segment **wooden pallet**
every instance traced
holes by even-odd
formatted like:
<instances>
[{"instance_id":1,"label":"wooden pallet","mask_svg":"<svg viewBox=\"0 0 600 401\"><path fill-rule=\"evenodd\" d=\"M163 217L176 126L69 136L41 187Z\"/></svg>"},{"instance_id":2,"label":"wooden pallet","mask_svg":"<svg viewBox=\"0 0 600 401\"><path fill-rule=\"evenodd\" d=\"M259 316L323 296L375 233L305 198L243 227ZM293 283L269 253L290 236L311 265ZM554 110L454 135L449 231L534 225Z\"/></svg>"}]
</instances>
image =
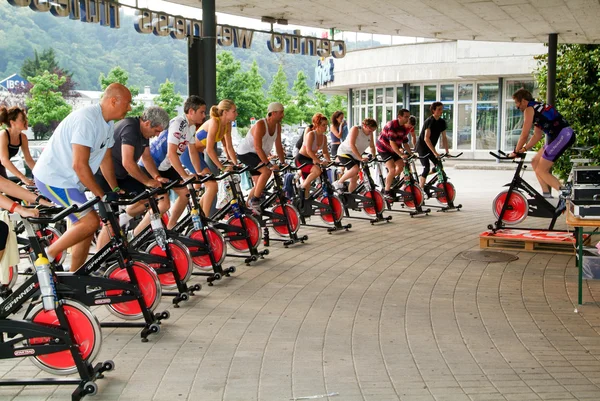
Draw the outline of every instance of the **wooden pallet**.
<instances>
[{"instance_id":1,"label":"wooden pallet","mask_svg":"<svg viewBox=\"0 0 600 401\"><path fill-rule=\"evenodd\" d=\"M487 248L542 253L575 254L575 238L573 232L542 231L544 230L516 230L504 229L496 232L495 234L491 232L485 232L480 235L480 248L485 249ZM589 240L589 236L586 236L584 242Z\"/></svg>"}]
</instances>

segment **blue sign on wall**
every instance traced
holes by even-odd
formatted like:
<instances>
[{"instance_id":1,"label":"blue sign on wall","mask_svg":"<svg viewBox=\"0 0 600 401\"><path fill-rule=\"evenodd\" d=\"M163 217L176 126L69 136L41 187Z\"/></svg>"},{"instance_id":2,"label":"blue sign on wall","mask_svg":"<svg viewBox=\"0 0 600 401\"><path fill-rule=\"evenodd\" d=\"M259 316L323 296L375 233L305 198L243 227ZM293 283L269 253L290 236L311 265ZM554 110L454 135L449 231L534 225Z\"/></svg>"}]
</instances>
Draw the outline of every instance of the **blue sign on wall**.
<instances>
[{"instance_id":1,"label":"blue sign on wall","mask_svg":"<svg viewBox=\"0 0 600 401\"><path fill-rule=\"evenodd\" d=\"M11 90L17 89L17 88L26 86L29 82L18 74L14 74L10 76L1 81L0 82L0 86L10 91Z\"/></svg>"},{"instance_id":2,"label":"blue sign on wall","mask_svg":"<svg viewBox=\"0 0 600 401\"><path fill-rule=\"evenodd\" d=\"M323 86L330 82L334 82L334 62L332 58L323 60L319 59L317 62L317 65L315 69L315 84L316 88Z\"/></svg>"}]
</instances>

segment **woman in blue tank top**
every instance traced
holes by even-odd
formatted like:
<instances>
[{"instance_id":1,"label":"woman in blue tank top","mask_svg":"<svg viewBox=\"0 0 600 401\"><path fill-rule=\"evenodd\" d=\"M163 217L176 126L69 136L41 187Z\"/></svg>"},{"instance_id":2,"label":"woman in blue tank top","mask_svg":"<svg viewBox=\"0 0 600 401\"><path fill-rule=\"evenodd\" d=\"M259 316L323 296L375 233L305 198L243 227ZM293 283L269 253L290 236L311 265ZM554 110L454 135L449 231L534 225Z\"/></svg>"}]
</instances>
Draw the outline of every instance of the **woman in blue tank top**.
<instances>
[{"instance_id":1,"label":"woman in blue tank top","mask_svg":"<svg viewBox=\"0 0 600 401\"><path fill-rule=\"evenodd\" d=\"M541 186L545 197L551 197L551 188L557 190L563 199L571 191L567 188L563 187L558 179L552 175L551 170L554 163L567 149L575 143L576 136L572 129L562 115L552 106L534 100L532 94L522 87L513 94L516 107L524 113L524 120L521 134L514 152L510 156L515 157L520 153L524 153L534 147L546 133L546 143L532 159L532 167ZM528 139L532 125L535 133Z\"/></svg>"}]
</instances>

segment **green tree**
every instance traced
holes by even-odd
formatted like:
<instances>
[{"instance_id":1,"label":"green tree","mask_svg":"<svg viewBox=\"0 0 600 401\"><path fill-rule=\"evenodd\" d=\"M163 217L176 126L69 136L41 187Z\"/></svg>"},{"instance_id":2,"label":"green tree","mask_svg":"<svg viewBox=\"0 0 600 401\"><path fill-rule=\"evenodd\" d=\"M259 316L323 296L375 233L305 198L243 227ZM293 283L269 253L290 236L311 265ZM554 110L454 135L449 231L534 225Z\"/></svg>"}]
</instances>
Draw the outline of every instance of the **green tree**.
<instances>
[{"instance_id":1,"label":"green tree","mask_svg":"<svg viewBox=\"0 0 600 401\"><path fill-rule=\"evenodd\" d=\"M57 69L59 69L59 65L53 48L48 48L43 51L41 55L38 54L37 50L34 50L34 57L25 59L20 70L22 76L27 79L43 74L44 71L53 72ZM67 74L68 74L68 71L62 70Z\"/></svg>"},{"instance_id":2,"label":"green tree","mask_svg":"<svg viewBox=\"0 0 600 401\"><path fill-rule=\"evenodd\" d=\"M233 100L236 104L238 112L238 116L237 121L238 127L244 127L249 126L251 117L258 119L264 115L267 107L267 103L263 87L265 80L260 74L257 62L254 61L249 71L236 73L236 77L240 82L240 87L245 89Z\"/></svg>"},{"instance_id":3,"label":"green tree","mask_svg":"<svg viewBox=\"0 0 600 401\"><path fill-rule=\"evenodd\" d=\"M241 71L241 63L234 58L232 53L228 51L223 51L217 55L216 75L217 77L217 99L221 100L224 99L229 99L235 102L239 94L243 91L243 87L240 86L239 78L239 74Z\"/></svg>"},{"instance_id":4,"label":"green tree","mask_svg":"<svg viewBox=\"0 0 600 401\"><path fill-rule=\"evenodd\" d=\"M328 118L332 118L331 117L335 111L340 110L347 114L347 97L339 95L332 95L329 99L327 106L327 113Z\"/></svg>"},{"instance_id":5,"label":"green tree","mask_svg":"<svg viewBox=\"0 0 600 401\"><path fill-rule=\"evenodd\" d=\"M72 108L64 99L58 87L65 83L66 78L45 71L42 75L31 77L31 82L33 85L30 92L30 97L25 101L28 108L28 119L35 133L36 139L41 139L52 134L54 128L71 112Z\"/></svg>"},{"instance_id":6,"label":"green tree","mask_svg":"<svg viewBox=\"0 0 600 401\"><path fill-rule=\"evenodd\" d=\"M327 115L328 111L328 103L326 95L321 92L317 89L314 93L313 101L311 110L311 114L320 113ZM330 117L329 115L328 118Z\"/></svg>"},{"instance_id":7,"label":"green tree","mask_svg":"<svg viewBox=\"0 0 600 401\"><path fill-rule=\"evenodd\" d=\"M307 82L308 77L303 71L299 71L292 87L294 94L292 98L291 103L286 110L286 118L292 124L310 121L312 117L310 107L312 103L312 100L310 96L310 88Z\"/></svg>"},{"instance_id":8,"label":"green tree","mask_svg":"<svg viewBox=\"0 0 600 401\"><path fill-rule=\"evenodd\" d=\"M103 92L111 83L119 83L125 86L130 90L132 98L133 100L139 93L139 88L133 86L129 87L127 84L129 79L129 75L126 70L118 66L110 70L107 76L100 72L99 81ZM140 103L140 104L132 100L131 106L132 110L127 113L127 117L138 117L143 113L144 109L144 105Z\"/></svg>"},{"instance_id":9,"label":"green tree","mask_svg":"<svg viewBox=\"0 0 600 401\"><path fill-rule=\"evenodd\" d=\"M175 92L174 83L167 79L164 83L160 85L159 90L159 95L154 99L154 103L158 106L162 107L169 115L170 118L174 118L177 114L177 107L183 104L183 99L181 95Z\"/></svg>"},{"instance_id":10,"label":"green tree","mask_svg":"<svg viewBox=\"0 0 600 401\"><path fill-rule=\"evenodd\" d=\"M289 92L289 85L286 74L283 68L283 65L280 64L277 73L273 76L268 92L268 96L267 98L269 102L278 102L282 103L286 107L290 103L291 99Z\"/></svg>"},{"instance_id":11,"label":"green tree","mask_svg":"<svg viewBox=\"0 0 600 401\"><path fill-rule=\"evenodd\" d=\"M558 48L557 62L556 97L555 107L566 119L576 133L577 141L574 146L593 146L591 157L596 160L600 160L600 140L599 136L600 124L600 45L561 44ZM535 72L540 91L540 97L545 100L547 88L547 54L537 56L539 66ZM566 157L562 157L555 163L554 168L562 179L566 178L571 168L569 153Z\"/></svg>"}]
</instances>

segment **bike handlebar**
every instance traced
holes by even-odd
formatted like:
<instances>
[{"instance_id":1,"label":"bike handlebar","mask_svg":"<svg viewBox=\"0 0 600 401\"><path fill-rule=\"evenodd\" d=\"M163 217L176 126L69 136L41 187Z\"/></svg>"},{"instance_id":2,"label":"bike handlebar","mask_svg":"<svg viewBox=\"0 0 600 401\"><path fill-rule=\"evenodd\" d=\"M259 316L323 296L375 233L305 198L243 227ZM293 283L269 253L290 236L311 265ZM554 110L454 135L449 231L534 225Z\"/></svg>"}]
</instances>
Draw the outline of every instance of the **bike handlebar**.
<instances>
[{"instance_id":1,"label":"bike handlebar","mask_svg":"<svg viewBox=\"0 0 600 401\"><path fill-rule=\"evenodd\" d=\"M32 217L26 218L30 223L37 224L48 224L55 223L63 219L69 215L73 213L85 210L93 206L100 201L100 197L96 197L92 199L81 205L74 204L67 208L66 208L61 212L51 217Z\"/></svg>"},{"instance_id":2,"label":"bike handlebar","mask_svg":"<svg viewBox=\"0 0 600 401\"><path fill-rule=\"evenodd\" d=\"M489 153L493 156L499 160L513 160L516 158L520 158L524 159L526 157L526 153L515 153L516 156L513 158L504 152L500 150L498 150L499 155L491 151Z\"/></svg>"}]
</instances>

